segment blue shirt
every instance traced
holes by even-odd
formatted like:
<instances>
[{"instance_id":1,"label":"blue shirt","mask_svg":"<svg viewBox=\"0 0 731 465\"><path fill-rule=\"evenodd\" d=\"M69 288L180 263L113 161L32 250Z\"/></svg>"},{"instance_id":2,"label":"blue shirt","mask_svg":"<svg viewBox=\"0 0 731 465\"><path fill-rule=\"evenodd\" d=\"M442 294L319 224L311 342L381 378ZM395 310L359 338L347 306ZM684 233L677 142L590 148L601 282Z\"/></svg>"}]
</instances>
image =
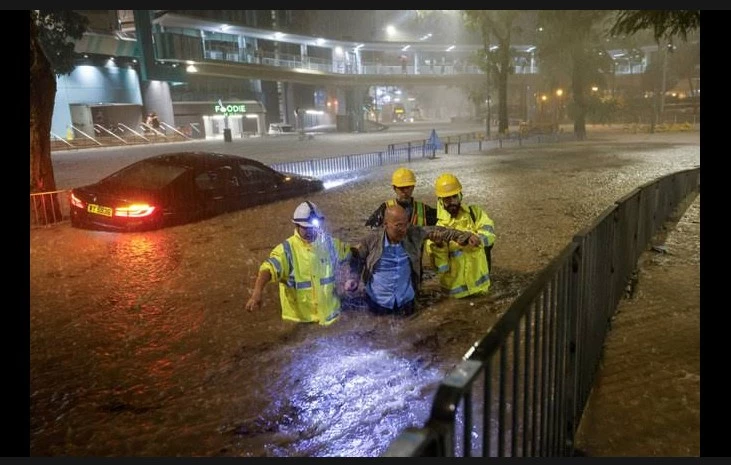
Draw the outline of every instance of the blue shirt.
<instances>
[{"instance_id":1,"label":"blue shirt","mask_svg":"<svg viewBox=\"0 0 731 465\"><path fill-rule=\"evenodd\" d=\"M391 244L385 234L384 241L383 253L374 268L371 281L366 285L366 291L371 300L383 307L391 309L395 307L400 307L414 299L415 295L411 279L411 269L408 256L400 243Z\"/></svg>"}]
</instances>

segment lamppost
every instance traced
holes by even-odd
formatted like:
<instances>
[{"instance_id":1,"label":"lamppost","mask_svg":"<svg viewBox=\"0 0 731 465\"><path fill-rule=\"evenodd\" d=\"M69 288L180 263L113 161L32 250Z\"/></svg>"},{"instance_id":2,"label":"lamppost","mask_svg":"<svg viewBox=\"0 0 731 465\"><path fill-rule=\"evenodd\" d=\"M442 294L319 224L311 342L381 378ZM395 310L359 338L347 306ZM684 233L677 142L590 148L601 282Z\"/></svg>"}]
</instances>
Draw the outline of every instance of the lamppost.
<instances>
[{"instance_id":1,"label":"lamppost","mask_svg":"<svg viewBox=\"0 0 731 465\"><path fill-rule=\"evenodd\" d=\"M490 135L491 125L491 98L489 94L488 95L486 101L485 100L487 107L487 115L486 120L487 118L486 127L486 138L490 140L491 133Z\"/></svg>"},{"instance_id":2,"label":"lamppost","mask_svg":"<svg viewBox=\"0 0 731 465\"><path fill-rule=\"evenodd\" d=\"M561 98L563 94L563 90L559 87L556 91L556 129L558 130L559 124L560 126L561 116Z\"/></svg>"},{"instance_id":3,"label":"lamppost","mask_svg":"<svg viewBox=\"0 0 731 465\"><path fill-rule=\"evenodd\" d=\"M547 99L548 98L546 94L542 94L540 97L540 120L545 123L545 107Z\"/></svg>"},{"instance_id":4,"label":"lamppost","mask_svg":"<svg viewBox=\"0 0 731 465\"><path fill-rule=\"evenodd\" d=\"M489 50L488 35L486 25L483 24L483 28L482 35L483 35L485 59L486 95L487 112L486 119L486 139L490 139L491 135L491 118L490 95L490 61Z\"/></svg>"}]
</instances>

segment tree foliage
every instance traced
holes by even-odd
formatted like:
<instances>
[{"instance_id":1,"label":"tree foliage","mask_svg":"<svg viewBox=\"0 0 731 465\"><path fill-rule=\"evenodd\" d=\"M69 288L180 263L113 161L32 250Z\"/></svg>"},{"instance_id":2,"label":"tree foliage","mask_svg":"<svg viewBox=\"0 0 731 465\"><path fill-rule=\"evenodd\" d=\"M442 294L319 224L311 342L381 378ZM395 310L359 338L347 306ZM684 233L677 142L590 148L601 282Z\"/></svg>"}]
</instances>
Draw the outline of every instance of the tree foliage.
<instances>
[{"instance_id":1,"label":"tree foliage","mask_svg":"<svg viewBox=\"0 0 731 465\"><path fill-rule=\"evenodd\" d=\"M88 29L89 19L72 10L31 10L31 15L35 17L40 45L54 72L58 75L70 74L73 70L75 57L73 40L82 39L83 33Z\"/></svg>"},{"instance_id":2,"label":"tree foliage","mask_svg":"<svg viewBox=\"0 0 731 465\"><path fill-rule=\"evenodd\" d=\"M700 10L619 10L614 23L610 30L611 35L631 35L644 30L652 30L654 39L658 42L662 39L668 40L679 35L685 41L690 33L700 28Z\"/></svg>"},{"instance_id":3,"label":"tree foliage","mask_svg":"<svg viewBox=\"0 0 731 465\"><path fill-rule=\"evenodd\" d=\"M667 74L668 53L672 51L672 42L675 37L680 37L683 41L687 41L688 35L700 29L700 10L619 10L610 31L613 36L632 35L646 31L652 31L653 37L658 45L661 63L659 72L653 73L656 77L653 92L654 108L650 131L654 132L655 122L663 112L668 73ZM662 44L667 42L667 47Z\"/></svg>"}]
</instances>

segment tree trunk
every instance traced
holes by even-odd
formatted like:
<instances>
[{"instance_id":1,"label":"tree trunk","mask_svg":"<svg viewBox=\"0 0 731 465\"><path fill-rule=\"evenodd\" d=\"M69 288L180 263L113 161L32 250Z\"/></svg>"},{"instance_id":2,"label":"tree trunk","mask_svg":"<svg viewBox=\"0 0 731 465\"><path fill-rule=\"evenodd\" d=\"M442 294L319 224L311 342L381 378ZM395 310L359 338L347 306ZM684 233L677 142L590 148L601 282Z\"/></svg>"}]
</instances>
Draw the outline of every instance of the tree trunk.
<instances>
[{"instance_id":1,"label":"tree trunk","mask_svg":"<svg viewBox=\"0 0 731 465\"><path fill-rule=\"evenodd\" d=\"M55 191L56 187L51 156L50 137L50 130L56 91L56 82L53 70L40 45L37 27L31 15L30 25L30 193L37 193ZM31 204L32 218L43 224L58 221L62 218L57 197L54 194L52 199L33 196L35 205Z\"/></svg>"},{"instance_id":2,"label":"tree trunk","mask_svg":"<svg viewBox=\"0 0 731 465\"><path fill-rule=\"evenodd\" d=\"M499 46L500 66L498 77L498 88L499 106L498 110L499 116L499 123L498 130L500 134L507 134L509 130L508 99L507 93L508 85L508 79L512 62L510 54L510 26L508 23L507 32L504 36L500 38Z\"/></svg>"},{"instance_id":3,"label":"tree trunk","mask_svg":"<svg viewBox=\"0 0 731 465\"><path fill-rule=\"evenodd\" d=\"M498 107L499 117L499 125L498 130L500 134L507 134L509 126L508 116L507 93L507 89L509 69L502 66L498 77L499 109Z\"/></svg>"},{"instance_id":4,"label":"tree trunk","mask_svg":"<svg viewBox=\"0 0 731 465\"><path fill-rule=\"evenodd\" d=\"M697 113L697 102L695 89L694 87L692 75L688 77L689 90L690 92L690 97L692 105L693 115L695 116Z\"/></svg>"},{"instance_id":5,"label":"tree trunk","mask_svg":"<svg viewBox=\"0 0 731 465\"><path fill-rule=\"evenodd\" d=\"M572 92L575 109L574 122L574 134L578 140L586 140L586 115L585 86L585 80L586 67L584 64L583 50L579 49L573 52Z\"/></svg>"},{"instance_id":6,"label":"tree trunk","mask_svg":"<svg viewBox=\"0 0 731 465\"><path fill-rule=\"evenodd\" d=\"M665 41L662 42L661 59L661 64L662 68L661 73L661 77L659 109L659 116L664 118L665 95L667 84L668 48L669 43Z\"/></svg>"},{"instance_id":7,"label":"tree trunk","mask_svg":"<svg viewBox=\"0 0 731 465\"><path fill-rule=\"evenodd\" d=\"M486 115L486 139L491 139L491 120L490 97L491 93L490 84L490 70L491 72L489 54L489 33L487 29L487 23L483 23L482 32L485 59L486 89L486 96L485 100L487 108Z\"/></svg>"}]
</instances>

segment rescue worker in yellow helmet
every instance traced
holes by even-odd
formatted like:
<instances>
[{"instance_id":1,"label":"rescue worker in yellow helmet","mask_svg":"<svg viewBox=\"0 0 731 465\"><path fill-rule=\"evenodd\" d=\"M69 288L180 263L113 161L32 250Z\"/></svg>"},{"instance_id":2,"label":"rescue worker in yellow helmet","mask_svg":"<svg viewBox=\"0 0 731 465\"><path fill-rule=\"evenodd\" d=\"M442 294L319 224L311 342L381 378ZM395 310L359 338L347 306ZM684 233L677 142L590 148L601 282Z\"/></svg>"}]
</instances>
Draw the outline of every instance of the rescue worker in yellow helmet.
<instances>
[{"instance_id":1,"label":"rescue worker in yellow helmet","mask_svg":"<svg viewBox=\"0 0 731 465\"><path fill-rule=\"evenodd\" d=\"M437 225L453 229L468 231L478 235L482 240L482 246L461 245L453 241L439 244L431 241L427 244L427 251L431 254L441 286L445 290L453 297L460 298L471 295L487 293L491 283L490 278L489 259L490 251L496 239L493 221L483 209L476 205L462 205L462 186L457 177L450 173L444 173L437 178L435 184L435 193L437 197Z\"/></svg>"},{"instance_id":2,"label":"rescue worker in yellow helmet","mask_svg":"<svg viewBox=\"0 0 731 465\"><path fill-rule=\"evenodd\" d=\"M386 207L398 204L406 210L410 223L418 226L435 225L437 221L437 212L435 208L422 202L418 201L413 198L413 193L416 182L415 174L409 169L401 167L392 172L392 186L397 198L383 202L371 215L366 222L365 226L373 228L383 226Z\"/></svg>"},{"instance_id":3,"label":"rescue worker in yellow helmet","mask_svg":"<svg viewBox=\"0 0 731 465\"><path fill-rule=\"evenodd\" d=\"M438 226L419 226L410 224L405 210L399 204L386 207L384 224L380 231L373 231L358 243L351 253L362 263L362 279L365 285L364 300L369 309L376 314L411 315L416 309L416 299L419 293L422 276L422 250L426 239L437 241L452 241L466 245L482 246L482 239L477 235L469 232L443 228Z\"/></svg>"},{"instance_id":4,"label":"rescue worker in yellow helmet","mask_svg":"<svg viewBox=\"0 0 731 465\"><path fill-rule=\"evenodd\" d=\"M309 201L304 201L295 209L292 220L295 225L294 234L278 245L271 251L268 258L260 265L258 275L251 296L245 305L246 311L252 311L261 307L263 287L270 282L278 282L282 319L297 322L316 322L322 325L329 325L337 319L341 310L341 302L336 290L336 274L339 266L351 260L350 246L327 234L322 228L325 218L316 205Z\"/></svg>"}]
</instances>

